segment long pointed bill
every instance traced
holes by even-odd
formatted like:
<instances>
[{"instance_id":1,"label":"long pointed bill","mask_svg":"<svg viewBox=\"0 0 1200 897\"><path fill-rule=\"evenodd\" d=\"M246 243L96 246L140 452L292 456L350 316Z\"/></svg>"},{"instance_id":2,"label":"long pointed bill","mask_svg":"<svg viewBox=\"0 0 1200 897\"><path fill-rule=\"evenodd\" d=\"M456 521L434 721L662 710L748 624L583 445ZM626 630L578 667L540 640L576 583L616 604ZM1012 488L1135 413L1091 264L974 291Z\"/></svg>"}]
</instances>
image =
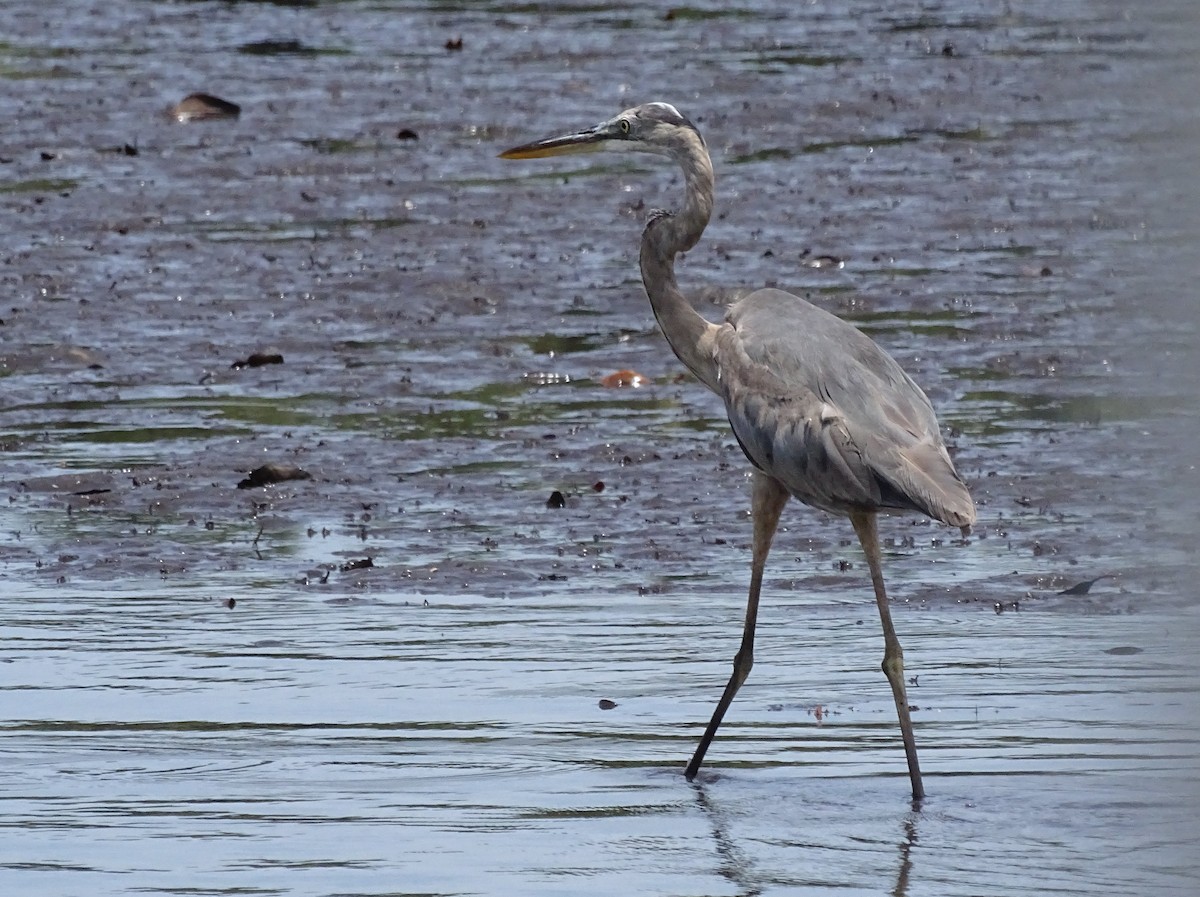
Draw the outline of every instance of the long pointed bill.
<instances>
[{"instance_id":1,"label":"long pointed bill","mask_svg":"<svg viewBox=\"0 0 1200 897\"><path fill-rule=\"evenodd\" d=\"M500 153L499 157L505 159L532 159L563 155L595 152L603 149L604 143L612 137L603 126L596 126L582 131L537 141L511 148Z\"/></svg>"}]
</instances>

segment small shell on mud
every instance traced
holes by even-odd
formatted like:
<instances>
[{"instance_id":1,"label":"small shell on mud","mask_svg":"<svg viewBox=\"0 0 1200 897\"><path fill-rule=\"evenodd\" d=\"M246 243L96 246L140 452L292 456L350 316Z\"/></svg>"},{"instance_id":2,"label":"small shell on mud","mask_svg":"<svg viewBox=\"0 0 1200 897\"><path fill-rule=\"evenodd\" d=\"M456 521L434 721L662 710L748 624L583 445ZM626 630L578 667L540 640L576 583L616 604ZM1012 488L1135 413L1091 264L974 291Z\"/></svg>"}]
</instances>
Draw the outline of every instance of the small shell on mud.
<instances>
[{"instance_id":1,"label":"small shell on mud","mask_svg":"<svg viewBox=\"0 0 1200 897\"><path fill-rule=\"evenodd\" d=\"M183 99L169 110L171 117L182 123L205 120L232 119L239 117L241 109L238 105L207 93L193 93Z\"/></svg>"},{"instance_id":2,"label":"small shell on mud","mask_svg":"<svg viewBox=\"0 0 1200 897\"><path fill-rule=\"evenodd\" d=\"M649 379L634 370L623 369L604 376L600 381L602 385L608 388L639 388L648 384Z\"/></svg>"},{"instance_id":3,"label":"small shell on mud","mask_svg":"<svg viewBox=\"0 0 1200 897\"><path fill-rule=\"evenodd\" d=\"M840 257L828 254L814 255L810 255L807 249L802 252L800 261L802 265L815 269L831 269L836 270L844 268L845 264L844 260Z\"/></svg>"}]
</instances>

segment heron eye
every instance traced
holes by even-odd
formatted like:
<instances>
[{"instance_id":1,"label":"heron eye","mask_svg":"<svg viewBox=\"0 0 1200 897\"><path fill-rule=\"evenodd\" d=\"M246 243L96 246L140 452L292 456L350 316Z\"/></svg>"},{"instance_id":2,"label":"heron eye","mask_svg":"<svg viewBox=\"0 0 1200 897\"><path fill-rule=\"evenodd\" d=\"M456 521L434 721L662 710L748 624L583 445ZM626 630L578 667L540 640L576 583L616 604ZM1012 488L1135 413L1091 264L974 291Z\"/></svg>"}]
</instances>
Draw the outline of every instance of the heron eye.
<instances>
[{"instance_id":1,"label":"heron eye","mask_svg":"<svg viewBox=\"0 0 1200 897\"><path fill-rule=\"evenodd\" d=\"M622 119L619 123L619 128L622 134L628 134L631 127L629 121Z\"/></svg>"}]
</instances>

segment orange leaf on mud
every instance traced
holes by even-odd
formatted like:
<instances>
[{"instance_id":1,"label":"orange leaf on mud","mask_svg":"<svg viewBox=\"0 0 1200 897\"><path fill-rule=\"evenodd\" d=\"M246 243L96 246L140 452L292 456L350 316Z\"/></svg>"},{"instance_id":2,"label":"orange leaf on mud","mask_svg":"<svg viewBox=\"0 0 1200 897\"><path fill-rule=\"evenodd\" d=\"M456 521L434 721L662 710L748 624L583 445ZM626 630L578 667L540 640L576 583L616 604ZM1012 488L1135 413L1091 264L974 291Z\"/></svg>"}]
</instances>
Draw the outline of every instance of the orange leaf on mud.
<instances>
[{"instance_id":1,"label":"orange leaf on mud","mask_svg":"<svg viewBox=\"0 0 1200 897\"><path fill-rule=\"evenodd\" d=\"M638 388L645 385L649 382L646 377L632 370L622 369L605 376L600 381L603 386L610 388Z\"/></svg>"}]
</instances>

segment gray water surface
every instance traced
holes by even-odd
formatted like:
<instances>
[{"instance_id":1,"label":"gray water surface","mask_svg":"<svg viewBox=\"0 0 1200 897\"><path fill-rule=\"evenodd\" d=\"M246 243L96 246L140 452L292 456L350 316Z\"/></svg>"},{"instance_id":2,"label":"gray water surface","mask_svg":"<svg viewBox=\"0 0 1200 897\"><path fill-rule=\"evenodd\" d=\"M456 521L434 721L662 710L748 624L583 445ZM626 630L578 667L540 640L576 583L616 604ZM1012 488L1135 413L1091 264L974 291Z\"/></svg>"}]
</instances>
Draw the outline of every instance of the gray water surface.
<instances>
[{"instance_id":1,"label":"gray water surface","mask_svg":"<svg viewBox=\"0 0 1200 897\"><path fill-rule=\"evenodd\" d=\"M1200 878L1200 675L1197 671L1194 245L1195 15L1189 3L1023 2L981 11L978 3L697 3L684 7L581 3L147 3L0 6L0 286L0 891L6 894L569 895L1194 895ZM499 150L655 99L676 103L705 133L718 171L717 215L679 278L709 317L749 288L779 285L850 319L890 350L931 396L981 517L969 540L921 519L881 520L887 576L906 659L928 800L912 806L865 563L846 522L796 505L787 509L768 569L755 667L694 785L681 775L737 650L749 567L746 465L715 398L685 375L658 332L636 272L637 235L648 210L677 202L681 178L651 156L504 163ZM164 110L195 90L240 103L239 119L179 125ZM268 461L300 466L311 478L239 490L246 473ZM602 378L627 368L647 379L640 389L606 387ZM255 351L279 352L283 364L232 368ZM1103 575L1085 595L1059 593Z\"/></svg>"}]
</instances>

